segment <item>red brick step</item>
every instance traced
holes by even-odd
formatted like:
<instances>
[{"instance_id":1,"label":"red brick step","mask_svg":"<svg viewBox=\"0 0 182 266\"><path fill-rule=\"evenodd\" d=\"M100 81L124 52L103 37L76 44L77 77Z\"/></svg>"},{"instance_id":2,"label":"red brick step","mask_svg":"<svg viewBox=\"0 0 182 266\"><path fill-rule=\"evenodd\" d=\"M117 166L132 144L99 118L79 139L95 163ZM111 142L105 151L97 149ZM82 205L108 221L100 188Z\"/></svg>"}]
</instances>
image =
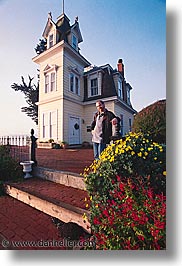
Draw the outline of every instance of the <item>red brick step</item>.
<instances>
[{"instance_id":1,"label":"red brick step","mask_svg":"<svg viewBox=\"0 0 182 266\"><path fill-rule=\"evenodd\" d=\"M86 213L89 217L89 212L85 205L85 198L88 198L88 195L86 191L56 183L50 181L44 180L37 178L33 178L17 183L7 183L5 186L7 194L35 208L49 215L57 218L64 222L73 222L83 227L86 231L90 233L90 225L87 221L86 224L83 219L83 214Z\"/></svg>"}]
</instances>

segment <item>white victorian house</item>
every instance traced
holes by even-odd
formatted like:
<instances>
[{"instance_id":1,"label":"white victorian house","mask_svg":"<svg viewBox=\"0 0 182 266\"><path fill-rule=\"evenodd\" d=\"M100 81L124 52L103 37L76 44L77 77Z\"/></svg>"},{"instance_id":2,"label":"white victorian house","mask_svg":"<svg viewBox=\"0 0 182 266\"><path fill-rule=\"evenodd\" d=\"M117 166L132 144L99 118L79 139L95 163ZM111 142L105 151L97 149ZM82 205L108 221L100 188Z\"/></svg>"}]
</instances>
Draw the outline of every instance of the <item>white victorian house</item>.
<instances>
[{"instance_id":1,"label":"white victorian house","mask_svg":"<svg viewBox=\"0 0 182 266\"><path fill-rule=\"evenodd\" d=\"M93 119L93 116L96 111L95 104L96 100L101 99L104 101L107 108L121 118L121 131L122 135L131 130L133 120L133 116L136 111L132 107L130 100L130 94L131 88L130 84L125 81L124 72L124 66L121 58L118 60L117 69L114 69L108 64L101 66L94 66L85 58L80 53L79 45L83 40L79 26L78 18L76 18L74 24L70 26L70 20L64 13L58 18L55 24L49 12L48 20L43 33L43 36L46 41L46 49L42 52L33 58L33 62L38 63L40 70L39 97L38 108L39 117L38 118L38 133L39 141L46 141L50 139L54 139L54 141L65 141L71 144L80 144L85 141L91 142L90 126Z\"/></svg>"}]
</instances>

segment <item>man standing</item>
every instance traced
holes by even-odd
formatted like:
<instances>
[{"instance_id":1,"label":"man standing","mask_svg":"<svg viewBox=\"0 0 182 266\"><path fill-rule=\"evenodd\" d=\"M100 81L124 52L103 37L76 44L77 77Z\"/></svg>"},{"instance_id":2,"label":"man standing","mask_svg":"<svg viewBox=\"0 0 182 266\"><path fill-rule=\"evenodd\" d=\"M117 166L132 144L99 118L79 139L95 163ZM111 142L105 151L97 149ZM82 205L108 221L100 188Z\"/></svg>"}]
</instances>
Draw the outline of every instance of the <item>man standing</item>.
<instances>
[{"instance_id":1,"label":"man standing","mask_svg":"<svg viewBox=\"0 0 182 266\"><path fill-rule=\"evenodd\" d=\"M96 102L96 107L98 111L96 112L94 116L94 120L91 125L92 135L93 148L94 152L94 157L96 160L100 158L99 157L102 151L106 148L106 144L109 144L111 140L112 132L112 125L116 125L118 122L118 120L116 116L112 112L107 110L103 101L100 100Z\"/></svg>"}]
</instances>

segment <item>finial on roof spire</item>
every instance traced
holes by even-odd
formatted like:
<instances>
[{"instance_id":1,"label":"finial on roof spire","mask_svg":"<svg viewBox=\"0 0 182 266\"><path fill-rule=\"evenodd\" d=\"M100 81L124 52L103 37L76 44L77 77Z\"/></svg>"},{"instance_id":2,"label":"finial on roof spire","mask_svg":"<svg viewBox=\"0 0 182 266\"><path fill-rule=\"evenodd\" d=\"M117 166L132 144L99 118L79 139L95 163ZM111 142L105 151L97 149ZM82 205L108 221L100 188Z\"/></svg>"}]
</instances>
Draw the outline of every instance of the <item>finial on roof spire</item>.
<instances>
[{"instance_id":1,"label":"finial on roof spire","mask_svg":"<svg viewBox=\"0 0 182 266\"><path fill-rule=\"evenodd\" d=\"M78 22L78 16L75 17L75 22Z\"/></svg>"},{"instance_id":2,"label":"finial on roof spire","mask_svg":"<svg viewBox=\"0 0 182 266\"><path fill-rule=\"evenodd\" d=\"M48 19L51 19L52 21L52 15L50 11L48 14Z\"/></svg>"}]
</instances>

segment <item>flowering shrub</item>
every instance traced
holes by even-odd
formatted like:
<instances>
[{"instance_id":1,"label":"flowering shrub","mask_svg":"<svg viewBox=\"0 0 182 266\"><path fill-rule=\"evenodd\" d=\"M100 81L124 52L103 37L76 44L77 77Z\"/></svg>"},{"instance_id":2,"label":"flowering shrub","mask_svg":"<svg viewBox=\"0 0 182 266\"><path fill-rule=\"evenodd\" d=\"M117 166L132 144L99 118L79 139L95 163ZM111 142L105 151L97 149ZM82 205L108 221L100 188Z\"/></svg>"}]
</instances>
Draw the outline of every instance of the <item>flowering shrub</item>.
<instances>
[{"instance_id":1,"label":"flowering shrub","mask_svg":"<svg viewBox=\"0 0 182 266\"><path fill-rule=\"evenodd\" d=\"M150 138L140 133L131 133L123 140L119 140L114 144L108 146L103 152L99 161L94 161L92 165L85 170L84 174L86 186L90 197L90 220L92 232L96 240L97 249L165 249L165 215L166 211L165 190L165 146L152 142Z\"/></svg>"}]
</instances>

